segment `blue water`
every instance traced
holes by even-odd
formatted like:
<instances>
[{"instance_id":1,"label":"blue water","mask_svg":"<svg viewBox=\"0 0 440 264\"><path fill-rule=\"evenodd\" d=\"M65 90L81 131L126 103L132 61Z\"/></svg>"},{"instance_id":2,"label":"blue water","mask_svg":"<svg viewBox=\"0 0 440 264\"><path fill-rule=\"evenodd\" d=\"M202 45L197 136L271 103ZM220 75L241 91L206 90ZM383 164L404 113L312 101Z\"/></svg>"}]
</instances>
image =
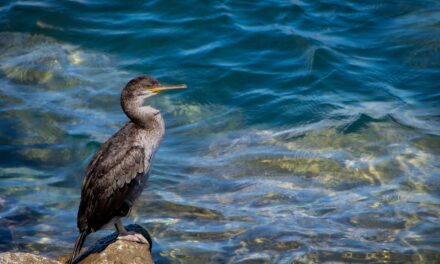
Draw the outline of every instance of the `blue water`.
<instances>
[{"instance_id":1,"label":"blue water","mask_svg":"<svg viewBox=\"0 0 440 264\"><path fill-rule=\"evenodd\" d=\"M151 75L166 83L187 83L188 90L159 94L149 102L161 110L166 122L166 136L156 156L150 181L126 223L136 222L146 227L154 240L153 256L157 263L292 263L331 262L440 263L440 3L436 1L211 1L26 1L2 0L0 8L0 250L36 252L53 257L70 254L77 234L76 215L85 166L102 143L127 121L120 108L119 92L128 80L142 74ZM86 246L106 235L110 230L98 232L88 239Z\"/></svg>"}]
</instances>

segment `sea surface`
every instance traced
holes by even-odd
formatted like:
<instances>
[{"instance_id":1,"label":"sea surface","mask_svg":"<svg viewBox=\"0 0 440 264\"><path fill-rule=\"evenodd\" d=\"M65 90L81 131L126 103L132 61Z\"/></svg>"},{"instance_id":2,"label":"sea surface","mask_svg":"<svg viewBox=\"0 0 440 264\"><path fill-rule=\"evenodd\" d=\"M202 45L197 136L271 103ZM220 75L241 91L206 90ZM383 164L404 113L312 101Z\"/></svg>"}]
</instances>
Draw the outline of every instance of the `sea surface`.
<instances>
[{"instance_id":1,"label":"sea surface","mask_svg":"<svg viewBox=\"0 0 440 264\"><path fill-rule=\"evenodd\" d=\"M76 217L85 167L103 142L128 121L119 104L120 90L130 79L143 74L154 76L164 83L186 83L189 89L159 94L147 102L160 110L166 122L166 135L155 158L149 183L125 224L138 223L147 228L154 240L153 257L159 263L440 263L440 2L432 0L306 1L193 1L145 1L49 0L20 1L2 0L0 4L0 251L26 251L54 257L70 254L77 234ZM110 233L110 229L91 234L86 246Z\"/></svg>"}]
</instances>

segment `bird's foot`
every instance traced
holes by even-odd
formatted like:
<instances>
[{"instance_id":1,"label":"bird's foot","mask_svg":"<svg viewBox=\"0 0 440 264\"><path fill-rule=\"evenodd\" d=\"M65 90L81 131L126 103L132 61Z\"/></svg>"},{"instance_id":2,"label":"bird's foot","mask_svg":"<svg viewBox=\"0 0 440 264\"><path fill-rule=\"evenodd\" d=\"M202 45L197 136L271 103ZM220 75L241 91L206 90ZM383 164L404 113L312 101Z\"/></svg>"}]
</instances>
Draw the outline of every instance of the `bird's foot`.
<instances>
[{"instance_id":1,"label":"bird's foot","mask_svg":"<svg viewBox=\"0 0 440 264\"><path fill-rule=\"evenodd\" d=\"M117 238L118 240L122 240L136 242L144 244L150 244L148 240L141 234L133 232L126 232L128 233L120 234Z\"/></svg>"}]
</instances>

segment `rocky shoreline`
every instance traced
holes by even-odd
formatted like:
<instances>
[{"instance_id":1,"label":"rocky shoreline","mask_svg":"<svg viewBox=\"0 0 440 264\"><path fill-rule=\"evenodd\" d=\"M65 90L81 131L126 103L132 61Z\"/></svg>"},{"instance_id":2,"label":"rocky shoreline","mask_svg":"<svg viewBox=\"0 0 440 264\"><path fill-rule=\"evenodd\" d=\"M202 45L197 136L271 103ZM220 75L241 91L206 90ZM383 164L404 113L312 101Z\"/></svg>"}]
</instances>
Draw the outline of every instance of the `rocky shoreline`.
<instances>
[{"instance_id":1,"label":"rocky shoreline","mask_svg":"<svg viewBox=\"0 0 440 264\"><path fill-rule=\"evenodd\" d=\"M100 240L92 246L83 250L75 263L78 264L103 264L118 263L141 264L152 264L154 263L151 256L151 245L122 240L117 240L117 233L114 233ZM27 263L44 264L64 264L68 262L70 256L62 256L56 260L30 253L18 252L5 252L0 254L0 263L5 264L23 264ZM129 231L133 231L141 234L149 241L151 241L149 234L144 228L138 225L130 225L125 228Z\"/></svg>"}]
</instances>

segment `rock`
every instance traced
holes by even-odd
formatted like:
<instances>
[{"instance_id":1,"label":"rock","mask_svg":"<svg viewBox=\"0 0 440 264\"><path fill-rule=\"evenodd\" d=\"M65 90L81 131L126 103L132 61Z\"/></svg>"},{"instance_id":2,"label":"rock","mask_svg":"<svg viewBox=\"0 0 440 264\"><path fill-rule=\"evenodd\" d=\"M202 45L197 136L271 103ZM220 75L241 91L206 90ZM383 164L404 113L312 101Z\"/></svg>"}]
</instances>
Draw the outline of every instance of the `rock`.
<instances>
[{"instance_id":1,"label":"rock","mask_svg":"<svg viewBox=\"0 0 440 264\"><path fill-rule=\"evenodd\" d=\"M151 256L151 245L122 240L116 240L118 234L116 232L111 235L100 240L94 245L88 249L78 257L76 264L126 264L124 263L133 264L152 264L154 263ZM147 231L138 225L130 225L126 227L127 230L142 234L151 244L151 239Z\"/></svg>"},{"instance_id":2,"label":"rock","mask_svg":"<svg viewBox=\"0 0 440 264\"><path fill-rule=\"evenodd\" d=\"M30 253L12 252L6 252L0 254L0 263L5 264L18 264L23 263L23 264L27 263L38 264L62 264L61 262L44 257L36 255Z\"/></svg>"},{"instance_id":3,"label":"rock","mask_svg":"<svg viewBox=\"0 0 440 264\"><path fill-rule=\"evenodd\" d=\"M81 264L111 264L109 263L120 264L128 263L135 264L149 264L153 263L151 256L149 252L148 245L132 242L118 240L111 244L102 252L93 253L89 255L83 260L78 263Z\"/></svg>"},{"instance_id":4,"label":"rock","mask_svg":"<svg viewBox=\"0 0 440 264\"><path fill-rule=\"evenodd\" d=\"M138 225L129 225L126 229L143 235L150 243L150 244L144 244L122 240L117 240L117 234L116 232L100 240L94 245L87 249L83 250L81 254L77 259L75 263L78 264L154 264L151 254L151 239L147 231ZM0 254L0 264L25 264L29 263L42 264L63 264L68 262L70 256L65 256L58 259L60 260L53 260L40 256L28 253L18 253L7 252Z\"/></svg>"}]
</instances>

